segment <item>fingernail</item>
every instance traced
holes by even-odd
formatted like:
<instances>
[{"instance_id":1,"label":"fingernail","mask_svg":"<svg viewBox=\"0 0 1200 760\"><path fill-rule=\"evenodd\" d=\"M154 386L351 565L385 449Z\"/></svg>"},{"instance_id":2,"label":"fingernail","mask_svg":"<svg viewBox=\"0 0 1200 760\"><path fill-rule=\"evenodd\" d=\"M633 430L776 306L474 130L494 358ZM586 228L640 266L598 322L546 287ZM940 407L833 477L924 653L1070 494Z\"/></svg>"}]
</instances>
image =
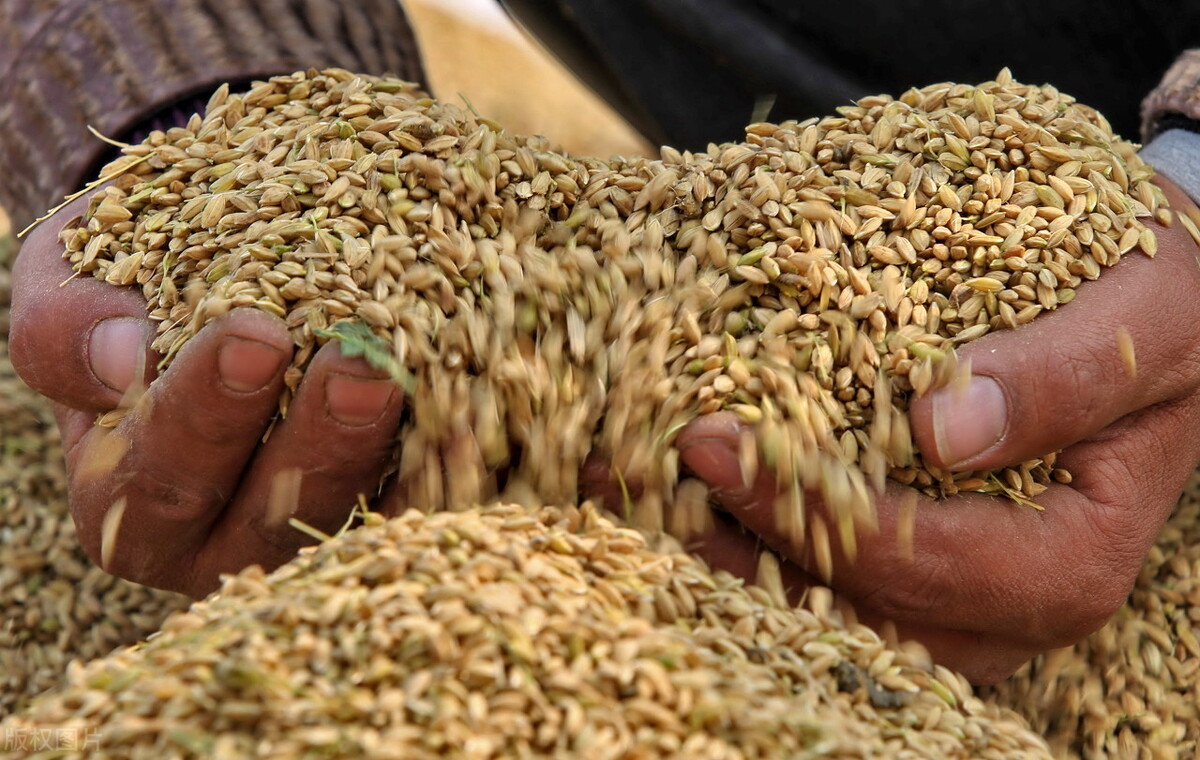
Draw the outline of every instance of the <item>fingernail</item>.
<instances>
[{"instance_id":1,"label":"fingernail","mask_svg":"<svg viewBox=\"0 0 1200 760\"><path fill-rule=\"evenodd\" d=\"M243 393L257 391L267 386L277 376L285 354L274 346L252 339L231 336L223 339L218 354L218 369L220 377L225 386L231 390Z\"/></svg>"},{"instance_id":2,"label":"fingernail","mask_svg":"<svg viewBox=\"0 0 1200 760\"><path fill-rule=\"evenodd\" d=\"M952 467L984 452L996 444L1004 434L1007 422L1006 400L999 384L991 378L976 375L964 389L949 387L936 391L933 396L933 420L935 441L939 457L946 467Z\"/></svg>"},{"instance_id":3,"label":"fingernail","mask_svg":"<svg viewBox=\"0 0 1200 760\"><path fill-rule=\"evenodd\" d=\"M95 377L108 387L122 393L136 380L139 369L144 369L146 345L150 328L148 323L140 319L128 317L113 317L102 321L94 326L89 339L88 355L90 366Z\"/></svg>"},{"instance_id":4,"label":"fingernail","mask_svg":"<svg viewBox=\"0 0 1200 760\"><path fill-rule=\"evenodd\" d=\"M384 412L388 406L396 389L395 383L388 380L369 379L337 374L332 374L326 380L326 401L329 414L337 421L349 426L364 426L375 422Z\"/></svg>"}]
</instances>

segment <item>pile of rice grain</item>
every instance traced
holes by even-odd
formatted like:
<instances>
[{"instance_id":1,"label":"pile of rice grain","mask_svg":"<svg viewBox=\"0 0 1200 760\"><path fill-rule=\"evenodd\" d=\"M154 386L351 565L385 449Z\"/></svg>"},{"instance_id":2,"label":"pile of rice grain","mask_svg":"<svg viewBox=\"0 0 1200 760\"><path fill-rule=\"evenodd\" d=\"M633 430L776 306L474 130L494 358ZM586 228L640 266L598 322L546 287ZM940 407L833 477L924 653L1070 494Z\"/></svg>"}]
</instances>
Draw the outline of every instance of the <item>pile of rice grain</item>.
<instances>
[{"instance_id":1,"label":"pile of rice grain","mask_svg":"<svg viewBox=\"0 0 1200 760\"><path fill-rule=\"evenodd\" d=\"M485 118L427 97L410 84L334 70L278 77L238 96L222 88L186 126L152 135L104 171L117 181L96 196L85 218L62 234L75 269L145 293L165 363L205 324L236 306L258 307L285 318L297 346L289 395L318 345L337 338L390 369L411 397L396 448L402 506L430 510L503 500L533 505L574 501L580 464L595 447L620 474L647 485L633 513L643 527L657 527L678 479L674 434L699 414L729 408L754 424L757 447L784 487L778 512L788 534L823 545L834 532L853 556L853 526L873 523L872 491L888 476L936 495L979 490L1029 502L1065 471L1053 469L1055 454L1004 471L951 473L926 464L914 448L906 414L908 397L966 376L952 349L993 330L1012 328L1073 299L1076 287L1136 247L1153 256L1156 240L1141 218L1171 219L1151 172L1097 113L1048 86L1020 85L1006 72L981 85L938 84L901 95L865 98L831 118L747 127L746 141L692 154L664 148L660 160L574 158L552 152L544 139L512 135ZM802 509L803 493L819 492L838 524L825 525Z\"/></svg>"},{"instance_id":2,"label":"pile of rice grain","mask_svg":"<svg viewBox=\"0 0 1200 760\"><path fill-rule=\"evenodd\" d=\"M651 548L641 533L618 526L586 507L529 511L512 505L429 515L412 511L392 521L380 520L315 547L267 577L254 567L228 580L216 595L167 620L161 632L143 644L70 669L62 686L21 715L0 724L0 736L33 736L40 729L62 729L89 742L89 758L241 757L506 758L761 758L798 757L1049 758L1045 744L1012 714L973 697L964 679L942 668L927 669L862 625L845 625L828 607L828 594L814 594L811 609L789 609L770 593L705 567L677 550Z\"/></svg>"},{"instance_id":3,"label":"pile of rice grain","mask_svg":"<svg viewBox=\"0 0 1200 760\"><path fill-rule=\"evenodd\" d=\"M185 607L187 599L117 579L92 565L79 545L68 510L64 459L50 405L18 379L7 355L10 238L0 235L0 717L24 708L32 697L58 684L72 658L92 659L139 641L155 631L169 612Z\"/></svg>"}]
</instances>

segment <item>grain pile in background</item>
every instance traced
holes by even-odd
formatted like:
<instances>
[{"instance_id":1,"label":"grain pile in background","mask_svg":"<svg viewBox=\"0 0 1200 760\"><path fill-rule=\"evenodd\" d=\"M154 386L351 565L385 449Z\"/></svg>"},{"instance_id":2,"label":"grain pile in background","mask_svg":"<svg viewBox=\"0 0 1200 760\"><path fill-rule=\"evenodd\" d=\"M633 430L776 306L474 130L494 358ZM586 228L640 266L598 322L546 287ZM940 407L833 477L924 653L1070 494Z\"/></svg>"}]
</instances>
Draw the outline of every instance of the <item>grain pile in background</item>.
<instances>
[{"instance_id":1,"label":"grain pile in background","mask_svg":"<svg viewBox=\"0 0 1200 760\"><path fill-rule=\"evenodd\" d=\"M16 244L6 212L0 206L0 339L4 340L6 345L9 328L9 308L11 292L11 278L10 269L15 258Z\"/></svg>"},{"instance_id":2,"label":"grain pile in background","mask_svg":"<svg viewBox=\"0 0 1200 760\"><path fill-rule=\"evenodd\" d=\"M512 135L482 117L428 98L411 84L330 71L278 77L243 94L215 93L205 115L133 147L105 172L120 175L64 239L75 268L118 285L139 286L148 299L165 362L203 325L234 307L254 306L285 317L299 350L287 381L293 391L316 346L332 337L390 369L412 397L397 448L401 503L426 510L500 500L558 504L575 499L579 465L595 445L618 472L648 486L633 515L654 528L677 480L673 435L698 414L728 407L754 423L759 449L786 489L779 514L798 541L805 533L802 493L819 492L835 514L837 526L813 525L812 536L839 535L852 556L853 525L873 522L870 490L889 476L937 495L984 490L1029 503L1057 476L1053 454L1005 471L951 473L929 466L914 449L906 417L907 397L966 376L952 349L992 330L1014 327L1073 299L1076 287L1136 247L1153 256L1156 242L1140 218L1170 215L1133 147L1115 137L1102 117L1052 88L1019 85L1007 73L979 86L939 84L893 98L873 96L820 121L749 125L745 141L694 154L663 148L660 160L573 158L553 152L545 140Z\"/></svg>"},{"instance_id":3,"label":"grain pile in background","mask_svg":"<svg viewBox=\"0 0 1200 760\"><path fill-rule=\"evenodd\" d=\"M731 758L828 757L1049 758L1042 741L1008 711L993 709L971 695L963 679L939 667L933 673L862 626L843 624L819 593L812 609L787 609L761 588L747 588L727 573L712 574L692 557L667 547L651 548L641 533L617 527L589 507L529 511L517 506L495 506L458 513L410 513L391 521L380 520L315 547L267 577L255 567L227 580L219 594L167 620L161 633L144 644L70 670L62 688L19 717L0 724L0 734L66 726L94 739L91 758L173 757L584 758Z\"/></svg>"},{"instance_id":4,"label":"grain pile in background","mask_svg":"<svg viewBox=\"0 0 1200 760\"><path fill-rule=\"evenodd\" d=\"M91 659L135 642L154 632L167 614L184 606L183 597L142 587L115 578L93 566L79 546L68 512L63 458L49 404L18 380L7 355L8 305L8 253L11 240L0 235L0 717L23 707L33 696L61 682L71 658Z\"/></svg>"}]
</instances>

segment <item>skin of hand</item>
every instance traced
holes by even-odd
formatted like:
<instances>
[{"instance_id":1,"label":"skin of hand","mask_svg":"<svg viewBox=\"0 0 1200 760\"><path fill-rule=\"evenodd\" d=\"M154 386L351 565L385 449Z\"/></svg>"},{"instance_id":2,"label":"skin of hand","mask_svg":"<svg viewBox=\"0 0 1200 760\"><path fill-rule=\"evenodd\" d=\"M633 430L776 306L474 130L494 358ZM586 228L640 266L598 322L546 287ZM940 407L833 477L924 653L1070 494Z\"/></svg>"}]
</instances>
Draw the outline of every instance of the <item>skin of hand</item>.
<instances>
[{"instance_id":1,"label":"skin of hand","mask_svg":"<svg viewBox=\"0 0 1200 760\"><path fill-rule=\"evenodd\" d=\"M10 353L15 368L28 385L53 400L67 461L70 507L80 541L88 555L109 572L137 582L200 597L217 588L219 576L256 563L270 569L288 560L311 539L287 523L290 516L329 533L343 525L360 493L373 496L389 459L404 402L400 388L362 360L343 357L333 341L315 354L288 412L262 441L274 417L293 346L283 321L257 309L234 309L202 329L176 356L171 366L156 379L159 357L150 347L154 331L137 288L118 288L86 275L73 277L57 235L67 221L83 213L88 199L80 198L34 229L25 239L13 270ZM119 407L124 395L131 411L113 428L95 427L96 415Z\"/></svg>"},{"instance_id":2,"label":"skin of hand","mask_svg":"<svg viewBox=\"0 0 1200 760\"><path fill-rule=\"evenodd\" d=\"M1043 314L1025 327L992 333L958 350L972 361L972 383L965 393L946 388L912 400L910 419L919 450L935 463L956 470L1002 467L1062 449L1058 464L1074 475L1070 485L1054 484L1036 500L1044 511L987 495L965 494L942 500L917 497L910 556L897 538L902 509L917 493L892 482L877 499L878 531L860 531L856 558L851 562L834 546L831 586L854 607L860 621L875 625L892 620L901 637L921 641L936 661L957 670L979 685L1001 681L1038 653L1074 644L1103 625L1125 601L1147 554L1200 458L1200 249L1177 219L1170 228L1152 225L1160 245L1153 260L1133 251L1095 282L1084 283L1069 307ZM741 423L730 413L718 413L694 422L676 441L685 467L711 487L720 506L745 528L718 527L698 543L697 551L713 565L752 578L760 540L783 555L785 581L798 593L819 573L810 547L792 545L774 529L775 480L764 466L751 486L743 485L737 455ZM1118 349L1117 333L1123 327L1133 340L1137 370L1131 374ZM1167 180L1159 179L1177 215L1195 206Z\"/></svg>"}]
</instances>

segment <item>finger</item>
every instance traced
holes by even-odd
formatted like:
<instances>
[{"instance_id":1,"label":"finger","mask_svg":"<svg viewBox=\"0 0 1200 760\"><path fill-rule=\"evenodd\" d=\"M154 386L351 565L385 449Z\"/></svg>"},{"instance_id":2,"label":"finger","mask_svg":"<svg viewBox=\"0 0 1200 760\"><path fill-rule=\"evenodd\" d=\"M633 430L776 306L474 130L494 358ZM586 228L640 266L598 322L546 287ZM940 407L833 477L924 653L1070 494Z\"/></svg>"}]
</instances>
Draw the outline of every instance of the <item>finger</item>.
<instances>
[{"instance_id":1,"label":"finger","mask_svg":"<svg viewBox=\"0 0 1200 760\"><path fill-rule=\"evenodd\" d=\"M170 369L157 379L115 429L93 428L84 433L67 453L71 481L72 511L83 548L107 571L145 584L189 592L195 589L193 559L236 487L245 467L275 411L292 345L283 322L257 309L236 309L206 327L180 351Z\"/></svg>"},{"instance_id":2,"label":"finger","mask_svg":"<svg viewBox=\"0 0 1200 760\"><path fill-rule=\"evenodd\" d=\"M735 473L736 451L728 447L702 443L681 455L688 468L705 479L719 496L723 507L785 557L825 580L853 601L875 611L879 619L966 632L1009 635L1022 608L1018 606L1031 579L1021 579L1016 586L1001 584L1024 570L1015 559L1029 555L1031 543L1040 553L1036 567L1050 575L1034 575L1032 580L1061 577L1061 570L1046 559L1051 556L1062 562L1062 555L1044 543L1046 519L1035 510L981 494L960 494L949 504L938 503L890 481L878 501L878 532L856 534L857 554L851 561L836 540L814 535L813 521L830 519L815 497L806 500L808 532L800 541L780 531L774 505L776 490L773 480L760 478L747 489ZM1086 508L1085 498L1070 489L1060 485L1041 495L1049 513ZM915 509L906 512L903 504L916 499Z\"/></svg>"},{"instance_id":3,"label":"finger","mask_svg":"<svg viewBox=\"0 0 1200 760\"><path fill-rule=\"evenodd\" d=\"M939 503L892 482L878 501L878 531L859 533L857 557L851 562L835 543L830 548L833 586L882 618L938 629L989 634L1037 650L1070 644L1099 627L1124 600L1146 553L1200 455L1200 442L1194 434L1194 418L1200 414L1200 404L1193 398L1157 406L1121 420L1102 434L1063 453L1063 464L1077 471L1073 486L1054 485L1038 499L1044 512L981 494L963 494ZM713 426L702 437L683 441L682 462L725 496L721 503L753 532L813 573L820 567L812 542L794 548L776 528L773 482L763 481L746 490L736 467L736 438L721 437L729 432ZM821 506L809 499L810 512L821 514Z\"/></svg>"},{"instance_id":4,"label":"finger","mask_svg":"<svg viewBox=\"0 0 1200 760\"><path fill-rule=\"evenodd\" d=\"M138 289L111 285L88 275L75 275L63 255L63 247L56 237L64 225L49 221L34 229L24 242L14 266L10 337L10 354L14 367L28 384L43 395L74 408L97 412L115 408L127 388L137 379L147 383L154 375L158 356L149 349L153 331L146 312L145 300ZM65 207L55 219L72 219L84 211L88 199L82 198Z\"/></svg>"},{"instance_id":5,"label":"finger","mask_svg":"<svg viewBox=\"0 0 1200 760\"><path fill-rule=\"evenodd\" d=\"M1004 551L994 549L974 561L975 572L964 575L959 590L946 591L944 609L969 600L972 585L983 581L981 599L987 600L978 624L968 630L965 616L957 620L957 629L930 627L919 620L937 620L925 604L914 607L902 597L878 605L879 594L860 598L867 624L902 613L897 606L910 606L909 619L896 623L901 635L920 639L938 662L963 673L974 684L991 684L1007 677L1032 656L1056 647L1074 644L1106 623L1127 599L1146 554L1173 509L1200 456L1200 445L1194 432L1200 405L1194 397L1135 413L1065 452L1059 461L1075 475L1070 489L1056 489L1071 497L1046 500L1042 531L1015 545L1013 556L1005 562ZM873 555L881 549L870 537L864 553ZM1005 604L1011 604L1010 624L1004 626ZM949 503L932 508L956 510L959 505ZM1012 591L1010 603L1005 601L1004 590ZM1045 575L1049 582L1036 583L1035 578ZM920 537L924 526L917 525L914 532Z\"/></svg>"},{"instance_id":6,"label":"finger","mask_svg":"<svg viewBox=\"0 0 1200 760\"><path fill-rule=\"evenodd\" d=\"M675 445L686 468L706 482L722 505L727 508L749 508L761 504L772 504L776 489L776 479L769 467L759 467L753 481L747 484L743 477L739 454L743 432L751 428L734 413L723 411L701 416L683 429L677 437Z\"/></svg>"},{"instance_id":7,"label":"finger","mask_svg":"<svg viewBox=\"0 0 1200 760\"><path fill-rule=\"evenodd\" d=\"M362 359L345 358L336 343L330 343L317 352L284 419L279 421L245 473L233 503L216 524L197 560L197 578L209 578L214 586L221 573L237 571L251 562L272 568L291 558L301 546L313 542L310 537L288 523L291 517L331 535L345 523L360 494L370 501L377 495L382 475L391 460L403 404L403 392L386 374L370 368Z\"/></svg>"},{"instance_id":8,"label":"finger","mask_svg":"<svg viewBox=\"0 0 1200 760\"><path fill-rule=\"evenodd\" d=\"M949 387L912 400L910 416L918 449L934 464L954 469L982 469L1002 466L1034 458L1082 440L1131 411L1188 394L1200 385L1195 325L1200 317L1200 305L1194 295L1200 283L1196 244L1177 222L1173 229L1158 228L1159 252L1153 260L1132 252L1098 280L1081 284L1076 299L1065 308L1043 313L1025 327L993 333L959 350L971 360L972 379L966 389Z\"/></svg>"},{"instance_id":9,"label":"finger","mask_svg":"<svg viewBox=\"0 0 1200 760\"><path fill-rule=\"evenodd\" d=\"M974 684L993 684L1008 677L1027 661L1043 651L1042 647L988 631L945 629L932 624L908 620L896 621L867 606L851 606L856 619L878 631L894 629L898 641L918 640L936 662L964 674ZM717 512L705 531L689 537L684 548L705 560L715 570L723 570L752 582L760 582L761 555L772 550L764 540L726 512ZM809 588L826 585L814 574L807 572L798 564L781 556L779 563L780 581L790 604L800 604ZM739 484L729 484L743 494L749 493ZM840 595L840 602L852 602L846 595Z\"/></svg>"}]
</instances>

